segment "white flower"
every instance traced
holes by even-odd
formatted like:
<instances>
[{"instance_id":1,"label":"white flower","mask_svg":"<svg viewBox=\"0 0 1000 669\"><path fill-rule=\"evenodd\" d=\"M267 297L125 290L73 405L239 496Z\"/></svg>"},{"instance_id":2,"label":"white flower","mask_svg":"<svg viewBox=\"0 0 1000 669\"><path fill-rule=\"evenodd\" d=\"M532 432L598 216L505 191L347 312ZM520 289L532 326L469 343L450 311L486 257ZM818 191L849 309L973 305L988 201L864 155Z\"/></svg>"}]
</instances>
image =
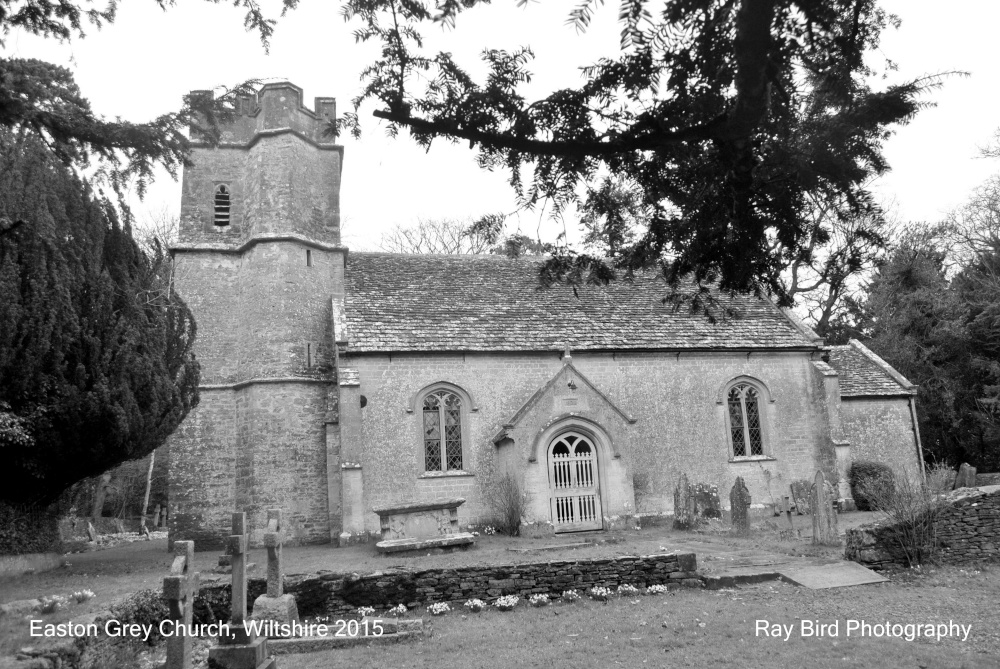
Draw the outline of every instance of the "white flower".
<instances>
[{"instance_id":1,"label":"white flower","mask_svg":"<svg viewBox=\"0 0 1000 669\"><path fill-rule=\"evenodd\" d=\"M562 598L564 601L571 602L577 601L581 599L581 595L574 589L563 591Z\"/></svg>"},{"instance_id":2,"label":"white flower","mask_svg":"<svg viewBox=\"0 0 1000 669\"><path fill-rule=\"evenodd\" d=\"M634 586L630 584L620 584L617 589L617 594L620 596L632 596L637 595L640 593L639 589Z\"/></svg>"},{"instance_id":3,"label":"white flower","mask_svg":"<svg viewBox=\"0 0 1000 669\"><path fill-rule=\"evenodd\" d=\"M588 595L593 599L600 601L607 601L612 595L612 591L608 588L600 586L595 586L588 591Z\"/></svg>"},{"instance_id":4,"label":"white flower","mask_svg":"<svg viewBox=\"0 0 1000 669\"><path fill-rule=\"evenodd\" d=\"M495 607L502 611L511 611L517 604L520 598L516 595L506 595L498 598L494 603Z\"/></svg>"},{"instance_id":5,"label":"white flower","mask_svg":"<svg viewBox=\"0 0 1000 669\"><path fill-rule=\"evenodd\" d=\"M445 602L440 602L429 605L426 610L433 616L439 616L451 611L450 605Z\"/></svg>"},{"instance_id":6,"label":"white flower","mask_svg":"<svg viewBox=\"0 0 1000 669\"><path fill-rule=\"evenodd\" d=\"M550 603L548 594L538 593L530 596L528 600L531 605L537 607L545 606Z\"/></svg>"},{"instance_id":7,"label":"white flower","mask_svg":"<svg viewBox=\"0 0 1000 669\"><path fill-rule=\"evenodd\" d=\"M485 602L479 599L471 599L465 602L464 606L472 612L477 613L483 610L485 606Z\"/></svg>"},{"instance_id":8,"label":"white flower","mask_svg":"<svg viewBox=\"0 0 1000 669\"><path fill-rule=\"evenodd\" d=\"M363 617L372 616L375 614L376 610L372 607L367 606L363 606L357 609L357 613Z\"/></svg>"}]
</instances>

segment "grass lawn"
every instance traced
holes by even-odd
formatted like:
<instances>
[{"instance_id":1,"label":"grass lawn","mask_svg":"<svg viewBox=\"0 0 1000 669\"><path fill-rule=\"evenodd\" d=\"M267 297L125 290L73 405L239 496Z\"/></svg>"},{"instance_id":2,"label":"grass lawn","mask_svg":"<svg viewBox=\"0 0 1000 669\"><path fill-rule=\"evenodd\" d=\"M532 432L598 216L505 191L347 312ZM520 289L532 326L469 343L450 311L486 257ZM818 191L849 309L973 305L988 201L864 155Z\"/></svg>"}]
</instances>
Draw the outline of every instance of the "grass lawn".
<instances>
[{"instance_id":1,"label":"grass lawn","mask_svg":"<svg viewBox=\"0 0 1000 669\"><path fill-rule=\"evenodd\" d=\"M713 666L698 660L750 648L745 657L781 658L779 666L796 666L795 653L812 647L821 655L846 646L853 652L886 652L895 657L931 652L928 667L957 666L951 659L985 661L983 652L1000 656L999 630L1000 567L971 579L958 569L945 569L925 577L895 577L891 585L816 591L772 583L726 594L684 591L673 596L613 602L605 606L587 602L576 608L562 606L504 614L493 612L463 620L458 612L433 620L434 635L423 641L391 647L337 651L352 656L363 666L441 666L440 648L454 648L455 666L499 666L500 659L515 657L526 665L581 666L611 666L620 661L675 666ZM813 547L807 539L780 539L778 530L787 528L787 520L775 518L759 522L748 539L715 532L676 532L662 526L618 534L564 535L546 540L483 536L472 550L442 554L378 556L370 544L337 549L329 546L288 547L284 553L287 574L327 571L368 573L393 567L419 569L657 553L662 547L696 553L700 570L724 566L731 556L743 557L762 551L779 554L840 558L841 547ZM96 593L95 599L44 617L45 622L62 622L106 610L113 602L141 589L159 589L172 561L163 539L66 556L69 566L54 571L0 580L0 603L89 589ZM779 642L753 638L754 619L770 617L786 624L800 619L870 618L890 614L906 623L948 619L976 625L968 643L934 645L888 641L797 641ZM26 619L16 616L0 616L0 657L32 643ZM206 579L230 577L212 574L220 550L196 553L195 567ZM872 514L854 513L840 516L840 530L868 521ZM264 549L252 549L250 560L258 564L250 575L263 576L266 560ZM335 659L319 655L295 658L306 666L329 666ZM812 518L804 515L793 520L807 538ZM536 549L586 540L595 543L556 550ZM878 600L881 607L860 616L858 606ZM567 658L588 659L583 664L568 662Z\"/></svg>"},{"instance_id":2,"label":"grass lawn","mask_svg":"<svg viewBox=\"0 0 1000 669\"><path fill-rule=\"evenodd\" d=\"M430 619L430 634L422 640L390 645L370 645L279 658L279 664L300 669L318 669L332 666L455 669L486 667L542 667L549 669L588 667L731 667L739 669L801 667L958 668L1000 667L1000 567L975 573L950 567L926 570L924 574L897 573L890 583L828 590L811 590L777 582L711 592L684 589L670 595L615 599L605 604L587 600L535 609L521 606L509 614L490 610L477 614L452 613ZM846 637L846 623L850 619L879 623L934 623L951 621L972 626L967 642L952 637L939 641ZM839 622L839 638L805 638L800 635L800 620ZM795 627L788 640L754 636L758 618Z\"/></svg>"}]
</instances>

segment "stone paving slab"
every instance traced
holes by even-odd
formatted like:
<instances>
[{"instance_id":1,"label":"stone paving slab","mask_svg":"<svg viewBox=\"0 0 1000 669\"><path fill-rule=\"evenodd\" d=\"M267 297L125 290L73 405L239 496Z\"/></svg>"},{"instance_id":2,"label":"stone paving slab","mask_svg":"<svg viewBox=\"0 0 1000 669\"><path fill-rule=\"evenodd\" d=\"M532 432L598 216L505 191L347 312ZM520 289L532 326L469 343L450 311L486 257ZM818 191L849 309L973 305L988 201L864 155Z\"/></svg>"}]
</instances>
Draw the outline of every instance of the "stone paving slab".
<instances>
[{"instance_id":1,"label":"stone paving slab","mask_svg":"<svg viewBox=\"0 0 1000 669\"><path fill-rule=\"evenodd\" d=\"M812 589L839 587L883 582L889 580L858 564L850 561L825 558L798 557L785 554L743 549L736 550L723 545L698 542L671 542L669 549L680 548L693 551L698 555L699 572L705 577L707 589L717 589L772 580L784 579L795 584Z\"/></svg>"},{"instance_id":2,"label":"stone paving slab","mask_svg":"<svg viewBox=\"0 0 1000 669\"><path fill-rule=\"evenodd\" d=\"M507 552L526 553L538 551L544 551L559 550L569 548L576 548L593 546L594 544L590 542L578 542L573 543L546 545L534 547L516 548L507 548Z\"/></svg>"},{"instance_id":3,"label":"stone paving slab","mask_svg":"<svg viewBox=\"0 0 1000 669\"><path fill-rule=\"evenodd\" d=\"M812 589L821 589L887 582L888 579L854 562L844 561L831 564L805 565L782 567L779 571L782 577L798 585Z\"/></svg>"}]
</instances>

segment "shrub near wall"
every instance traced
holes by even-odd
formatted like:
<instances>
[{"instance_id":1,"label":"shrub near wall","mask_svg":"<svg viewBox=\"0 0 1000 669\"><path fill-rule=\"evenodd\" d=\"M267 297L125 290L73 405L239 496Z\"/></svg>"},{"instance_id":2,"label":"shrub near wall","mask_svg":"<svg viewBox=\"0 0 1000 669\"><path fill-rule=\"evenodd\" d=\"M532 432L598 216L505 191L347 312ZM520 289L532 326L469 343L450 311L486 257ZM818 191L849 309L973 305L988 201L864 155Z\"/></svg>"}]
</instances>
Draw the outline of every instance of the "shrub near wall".
<instances>
[{"instance_id":1,"label":"shrub near wall","mask_svg":"<svg viewBox=\"0 0 1000 669\"><path fill-rule=\"evenodd\" d=\"M940 503L944 505L935 522L936 536L939 546L935 556L944 563L959 564L983 561L1000 561L1000 490L989 492L977 489L960 489L945 496ZM893 544L893 533L885 529L884 524L876 523L847 530L845 557L873 568L882 568L891 565L905 563L905 557L899 547Z\"/></svg>"},{"instance_id":2,"label":"shrub near wall","mask_svg":"<svg viewBox=\"0 0 1000 669\"><path fill-rule=\"evenodd\" d=\"M20 555L32 553L61 552L61 544L57 517L42 510L21 509L0 503L0 555Z\"/></svg>"}]
</instances>

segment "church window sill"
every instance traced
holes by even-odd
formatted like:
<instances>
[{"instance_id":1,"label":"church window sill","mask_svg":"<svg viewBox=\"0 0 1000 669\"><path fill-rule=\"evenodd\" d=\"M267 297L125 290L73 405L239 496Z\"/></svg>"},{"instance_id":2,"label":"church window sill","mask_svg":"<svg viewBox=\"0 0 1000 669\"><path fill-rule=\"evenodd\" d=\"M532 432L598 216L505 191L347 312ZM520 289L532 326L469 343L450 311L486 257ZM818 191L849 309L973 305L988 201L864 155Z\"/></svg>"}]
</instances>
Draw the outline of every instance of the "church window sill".
<instances>
[{"instance_id":1,"label":"church window sill","mask_svg":"<svg viewBox=\"0 0 1000 669\"><path fill-rule=\"evenodd\" d=\"M421 479L437 479L444 478L467 477L472 477L475 475L470 472L462 470L451 470L453 471L441 472L425 472L418 477Z\"/></svg>"},{"instance_id":2,"label":"church window sill","mask_svg":"<svg viewBox=\"0 0 1000 669\"><path fill-rule=\"evenodd\" d=\"M757 462L766 461L776 461L776 458L768 455L757 455L753 456L742 456L734 457L729 460L730 463Z\"/></svg>"}]
</instances>

